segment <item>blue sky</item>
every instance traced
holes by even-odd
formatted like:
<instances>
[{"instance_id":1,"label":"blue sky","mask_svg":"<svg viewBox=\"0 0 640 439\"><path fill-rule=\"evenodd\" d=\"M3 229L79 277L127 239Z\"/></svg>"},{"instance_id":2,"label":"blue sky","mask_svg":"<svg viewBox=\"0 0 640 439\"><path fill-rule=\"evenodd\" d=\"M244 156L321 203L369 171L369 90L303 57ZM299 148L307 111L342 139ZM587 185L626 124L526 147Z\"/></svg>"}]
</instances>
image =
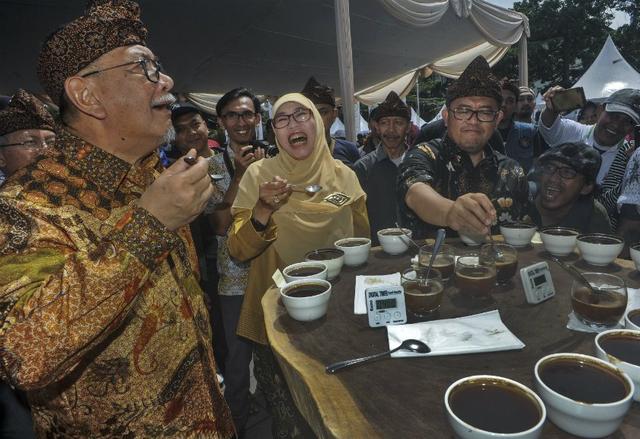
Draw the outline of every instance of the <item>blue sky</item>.
<instances>
[{"instance_id":1,"label":"blue sky","mask_svg":"<svg viewBox=\"0 0 640 439\"><path fill-rule=\"evenodd\" d=\"M613 23L611 27L616 28L624 24L629 22L629 17L625 14L621 12L617 12ZM512 0L485 0L494 4L507 8L512 8L514 1Z\"/></svg>"}]
</instances>

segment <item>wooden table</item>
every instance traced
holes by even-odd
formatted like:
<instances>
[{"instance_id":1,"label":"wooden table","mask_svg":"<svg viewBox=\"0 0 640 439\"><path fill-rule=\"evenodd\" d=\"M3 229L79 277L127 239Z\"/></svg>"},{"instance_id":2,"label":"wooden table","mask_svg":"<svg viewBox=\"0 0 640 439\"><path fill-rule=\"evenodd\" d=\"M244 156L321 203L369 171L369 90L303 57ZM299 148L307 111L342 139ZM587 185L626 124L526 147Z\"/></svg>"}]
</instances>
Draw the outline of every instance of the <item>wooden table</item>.
<instances>
[{"instance_id":1,"label":"wooden table","mask_svg":"<svg viewBox=\"0 0 640 439\"><path fill-rule=\"evenodd\" d=\"M443 399L447 387L459 378L477 374L492 374L514 379L534 389L533 369L536 361L546 355L558 352L576 352L594 355L594 335L566 330L567 316L570 311L570 294L571 278L553 263L549 263L556 290L556 297L537 305L527 305L518 273L508 287L497 287L492 294L493 301L479 306L464 300L455 287L449 283L438 318L453 318L498 308L503 322L527 346L521 350L504 352L423 358L386 359L330 375L325 373L324 366L333 362L388 350L386 328L369 328L366 315L353 315L353 300L356 275L388 274L401 271L410 265L410 255L390 256L374 248L366 265L356 269L345 267L334 285L327 316L312 322L297 322L288 316L276 289L269 290L262 301L269 340L282 368L297 406L319 437L356 438L448 438L454 436L446 418ZM630 261L620 260L603 269L594 269L574 254L564 259L582 270L614 273L624 278L630 288L640 288L640 276ZM634 403L622 426L611 438L640 438L640 406ZM539 244L519 251L519 267L550 258ZM567 438L572 436L560 430L548 420L544 428L543 438ZM469 250L459 243L455 243L458 253Z\"/></svg>"}]
</instances>

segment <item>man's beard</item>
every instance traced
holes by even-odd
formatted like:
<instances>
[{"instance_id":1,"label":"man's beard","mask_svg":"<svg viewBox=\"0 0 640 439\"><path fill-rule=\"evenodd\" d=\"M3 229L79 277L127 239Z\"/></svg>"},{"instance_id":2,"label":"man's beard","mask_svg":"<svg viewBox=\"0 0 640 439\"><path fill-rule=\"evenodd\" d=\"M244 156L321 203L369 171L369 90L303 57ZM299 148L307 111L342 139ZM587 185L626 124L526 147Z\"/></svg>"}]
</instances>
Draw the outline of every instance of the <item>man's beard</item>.
<instances>
[{"instance_id":1,"label":"man's beard","mask_svg":"<svg viewBox=\"0 0 640 439\"><path fill-rule=\"evenodd\" d=\"M159 146L165 145L172 144L175 142L176 137L176 133L174 127L172 126L171 125L162 138L160 143Z\"/></svg>"}]
</instances>

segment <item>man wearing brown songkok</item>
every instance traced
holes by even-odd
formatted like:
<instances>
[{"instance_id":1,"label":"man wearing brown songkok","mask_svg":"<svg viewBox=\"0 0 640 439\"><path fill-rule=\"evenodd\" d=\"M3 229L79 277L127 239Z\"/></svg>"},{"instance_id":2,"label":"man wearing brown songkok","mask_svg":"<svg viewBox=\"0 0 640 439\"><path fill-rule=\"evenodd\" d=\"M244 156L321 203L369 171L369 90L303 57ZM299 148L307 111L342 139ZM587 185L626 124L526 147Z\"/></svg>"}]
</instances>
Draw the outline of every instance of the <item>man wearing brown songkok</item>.
<instances>
[{"instance_id":1,"label":"man wearing brown songkok","mask_svg":"<svg viewBox=\"0 0 640 439\"><path fill-rule=\"evenodd\" d=\"M393 90L375 110L375 121L381 141L375 150L356 162L354 169L361 185L367 196L367 208L371 226L371 239L377 246L378 240L377 232L385 228L394 227L398 219L397 183L398 169L407 149L406 137L409 130L411 114L408 107Z\"/></svg>"},{"instance_id":2,"label":"man wearing brown songkok","mask_svg":"<svg viewBox=\"0 0 640 439\"><path fill-rule=\"evenodd\" d=\"M24 90L20 89L15 93L6 109L0 111L0 170L4 177L10 176L17 170L30 163L48 147L52 146L55 140L54 121L42 103L34 96ZM1 186L4 181L0 181Z\"/></svg>"},{"instance_id":3,"label":"man wearing brown songkok","mask_svg":"<svg viewBox=\"0 0 640 439\"><path fill-rule=\"evenodd\" d=\"M213 192L204 158L191 165L182 158L162 173L154 152L171 126L172 79L163 73L154 53L145 44L146 31L140 19L138 5L126 0L93 2L84 15L54 32L44 44L37 65L41 83L54 102L61 104L62 124L54 154L14 173L0 192L0 376L27 393L38 437L182 437L230 438L234 435L232 420L217 383L207 313L200 290L194 248L186 225L202 211Z\"/></svg>"},{"instance_id":4,"label":"man wearing brown songkok","mask_svg":"<svg viewBox=\"0 0 640 439\"><path fill-rule=\"evenodd\" d=\"M325 85L321 85L314 77L310 77L301 93L314 103L322 118L324 126L327 142L334 158L341 161L351 168L360 157L360 153L356 144L346 140L331 137L330 130L338 115L333 89Z\"/></svg>"},{"instance_id":5,"label":"man wearing brown songkok","mask_svg":"<svg viewBox=\"0 0 640 439\"><path fill-rule=\"evenodd\" d=\"M399 188L401 212L405 224L413 229L416 236L421 237L427 234L434 228L445 226L457 232L474 235L487 235L496 219L503 221L522 217L527 206L528 186L522 167L513 160L492 149L488 141L502 117L501 107L502 97L499 81L491 74L489 64L480 56L469 64L463 73L447 90L446 107L442 112L448 129L444 138L416 145L408 152L400 168Z\"/></svg>"}]
</instances>

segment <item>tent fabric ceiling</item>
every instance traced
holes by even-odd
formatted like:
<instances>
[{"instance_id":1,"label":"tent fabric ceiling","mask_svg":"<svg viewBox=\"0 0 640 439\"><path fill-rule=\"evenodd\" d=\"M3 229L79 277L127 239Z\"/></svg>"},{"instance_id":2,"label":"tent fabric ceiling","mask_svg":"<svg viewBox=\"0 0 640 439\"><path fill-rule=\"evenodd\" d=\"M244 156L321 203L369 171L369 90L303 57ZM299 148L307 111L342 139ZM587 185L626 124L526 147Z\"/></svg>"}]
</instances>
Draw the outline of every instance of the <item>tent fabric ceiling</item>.
<instances>
[{"instance_id":1,"label":"tent fabric ceiling","mask_svg":"<svg viewBox=\"0 0 640 439\"><path fill-rule=\"evenodd\" d=\"M587 99L601 100L609 96L614 92L623 88L629 88L640 89L640 75L622 56L609 36L597 57L586 72L583 75L574 85L574 87L583 87Z\"/></svg>"},{"instance_id":2,"label":"tent fabric ceiling","mask_svg":"<svg viewBox=\"0 0 640 439\"><path fill-rule=\"evenodd\" d=\"M174 90L184 92L219 93L240 86L250 87L257 93L275 95L301 89L310 75L340 91L333 0L183 0L179 2L167 0L141 0L142 17L150 32L148 44L162 60L165 68L175 80ZM437 4L440 9L438 21L426 27L414 27L391 13L382 0L350 0L350 11L355 90L362 90L427 65L437 67L437 61L486 44L488 35L504 49L518 40L527 27L526 18L517 13L477 0L412 0L411 3ZM0 72L0 93L10 94L20 87L39 91L35 70L35 62L41 43L55 28L79 15L85 7L85 0L0 0L0 7L7 18L0 29L0 59L5 61ZM460 18L454 8L469 12L469 19ZM462 70L452 69L453 74Z\"/></svg>"}]
</instances>

